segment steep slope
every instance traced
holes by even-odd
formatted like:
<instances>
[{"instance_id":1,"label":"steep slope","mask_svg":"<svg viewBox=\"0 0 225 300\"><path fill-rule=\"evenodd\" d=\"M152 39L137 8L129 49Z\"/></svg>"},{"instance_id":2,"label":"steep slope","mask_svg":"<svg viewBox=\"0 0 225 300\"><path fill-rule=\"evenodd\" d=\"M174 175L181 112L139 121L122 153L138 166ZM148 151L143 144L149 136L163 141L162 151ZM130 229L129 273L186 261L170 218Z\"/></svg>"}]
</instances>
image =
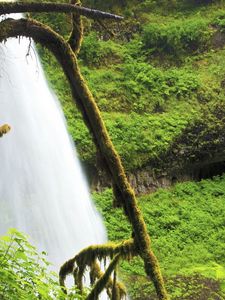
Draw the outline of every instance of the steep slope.
<instances>
[{"instance_id":1,"label":"steep slope","mask_svg":"<svg viewBox=\"0 0 225 300\"><path fill-rule=\"evenodd\" d=\"M224 102L225 93L224 86L224 80L225 10L223 1L215 1L215 3L177 1L161 1L160 7L156 5L154 1L131 2L125 6L107 4L105 8L101 1L85 1L90 5L105 9L109 9L125 15L125 20L120 24L112 24L105 29L98 23L85 21L86 25L86 33L82 49L79 56L82 67L83 73L96 99L113 140L121 156L128 173L134 173L138 170L154 168L154 174L162 174L166 168L171 182L175 174L197 164L200 168L213 157L217 157L216 161L225 161L224 144L225 109ZM46 50L41 49L42 58L50 81L61 99L68 122L69 128L78 148L82 160L88 165L94 167L96 163L94 148L81 118L76 110L70 102L70 97L65 80L55 61ZM46 15L39 18L54 25L55 29L67 35L69 26L68 19L64 16L53 17ZM109 39L110 33L114 32L114 37Z\"/></svg>"}]
</instances>

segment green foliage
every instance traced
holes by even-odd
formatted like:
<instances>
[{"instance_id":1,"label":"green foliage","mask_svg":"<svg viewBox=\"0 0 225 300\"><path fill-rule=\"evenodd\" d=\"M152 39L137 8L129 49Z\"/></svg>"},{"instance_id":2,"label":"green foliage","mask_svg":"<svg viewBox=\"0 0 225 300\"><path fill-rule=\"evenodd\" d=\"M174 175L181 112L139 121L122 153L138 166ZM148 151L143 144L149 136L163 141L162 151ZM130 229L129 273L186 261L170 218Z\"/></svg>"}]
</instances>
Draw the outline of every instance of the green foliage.
<instances>
[{"instance_id":1,"label":"green foliage","mask_svg":"<svg viewBox=\"0 0 225 300\"><path fill-rule=\"evenodd\" d=\"M154 67L149 64L143 63L135 63L133 60L131 63L124 66L124 81L122 82L122 86L126 93L134 102L132 106L132 111L136 111L140 113L147 112L152 109L152 110L156 109L160 107L163 111L164 104L169 97L175 97L178 99L182 97L187 97L200 88L200 83L197 75L193 73L188 72L188 70L182 69L171 69L167 71Z\"/></svg>"},{"instance_id":2,"label":"green foliage","mask_svg":"<svg viewBox=\"0 0 225 300\"><path fill-rule=\"evenodd\" d=\"M223 28L224 12L223 6L216 2L210 6L199 5L198 1L166 1L133 1L127 2L126 12L127 16L125 22L118 26L107 22L107 26L118 35L112 40L105 40L105 31L96 24L92 27L100 29L97 35L90 26L86 33L79 57L82 72L93 94L106 122L114 143L122 158L127 170L143 167L158 156L161 160L161 154L171 148L173 144L187 127L192 125L198 117L202 117L201 112L207 102L209 106L214 102L221 101L224 96L223 88L224 82L224 49L214 50L210 46L211 35L219 28ZM45 49L40 51L47 76L62 104L69 130L76 144L81 160L93 165L95 161L95 147L80 115L72 102L69 87L57 63ZM47 14L42 17L44 21L59 29L66 36L68 31L66 27L70 24L64 15L58 15L64 18L66 26L62 28L63 21L57 20L58 16L54 20L53 15ZM112 6L112 2L103 3L99 1L85 1L83 5L91 5L103 9ZM126 34L132 32L132 23L140 20L140 29L126 42ZM212 127L211 121L205 118L203 121L207 123L207 128ZM115 2L114 11L118 9L120 4ZM179 7L179 11L174 12L173 7ZM192 137L195 139L196 131Z\"/></svg>"},{"instance_id":3,"label":"green foliage","mask_svg":"<svg viewBox=\"0 0 225 300\"><path fill-rule=\"evenodd\" d=\"M96 64L100 64L100 62L102 54L100 51L101 50L101 46L96 33L93 32L87 36L84 41L82 45L80 56L86 63L91 65L91 64L95 65Z\"/></svg>"},{"instance_id":4,"label":"green foliage","mask_svg":"<svg viewBox=\"0 0 225 300\"><path fill-rule=\"evenodd\" d=\"M133 112L129 115L120 113L114 114L103 113L103 117L105 121L111 137L119 153L126 168L129 170L141 167L147 164L151 159L156 158L162 153L166 151L174 139L179 136L183 129L194 120L197 114L193 109L192 114L187 114L183 113L183 116L179 111L179 107L173 114L160 114L152 116L150 115L146 115L142 116Z\"/></svg>"},{"instance_id":5,"label":"green foliage","mask_svg":"<svg viewBox=\"0 0 225 300\"><path fill-rule=\"evenodd\" d=\"M46 259L46 253L42 252L40 255L37 251L35 247L30 244L27 237L23 234L15 229L10 229L7 235L0 237L0 276L1 280L0 293L0 298L6 300L21 299L47 299L45 300L54 299L84 299L75 287L71 288L67 296L66 297L59 286L57 274L49 270L50 263Z\"/></svg>"},{"instance_id":6,"label":"green foliage","mask_svg":"<svg viewBox=\"0 0 225 300\"><path fill-rule=\"evenodd\" d=\"M185 104L187 113L183 113L184 107L182 98L190 97L191 91L200 89L200 82L197 76L183 70L174 69L169 72L164 72L145 63L132 63L125 65L123 72L125 72L123 78L120 73L105 69L95 70L91 70L86 67L82 68L85 78L87 78L90 88L94 94L101 109L107 111L116 109L127 111L147 112L157 108L159 110L166 109L168 97L174 97L175 112L152 115L136 113L129 114L113 113L103 113L103 117L105 121L114 142L124 162L127 169L132 169L143 166L151 159L167 149L169 145L196 116L195 111L191 109L191 102L189 98ZM54 88L61 101L68 125L68 128L76 144L80 156L83 161L93 164L95 159L95 149L89 133L85 126L81 116L73 104L71 98L68 85L56 62L47 50L39 49L50 83ZM124 99L120 98L122 92ZM181 104L176 103L177 99Z\"/></svg>"},{"instance_id":7,"label":"green foliage","mask_svg":"<svg viewBox=\"0 0 225 300\"><path fill-rule=\"evenodd\" d=\"M100 1L102 0L84 0L84 4L88 6L90 6L94 8L104 9L108 9L112 10L119 9L124 11L128 6L129 10L134 9L141 9L146 11L147 10L162 11L165 13L169 13L164 11L162 10L168 9L166 10L172 11L178 9L195 9L196 7L203 6L214 3L219 3L224 1L222 0L141 0L143 1L133 0L128 1L126 0L112 0L105 2Z\"/></svg>"},{"instance_id":8,"label":"green foliage","mask_svg":"<svg viewBox=\"0 0 225 300\"><path fill-rule=\"evenodd\" d=\"M225 11L220 11L216 16L213 22L213 25L219 26L222 30L223 29L225 28Z\"/></svg>"},{"instance_id":9,"label":"green foliage","mask_svg":"<svg viewBox=\"0 0 225 300\"><path fill-rule=\"evenodd\" d=\"M94 69L90 70L84 66L82 70L84 75L88 82L90 88L96 98L96 100L101 110L109 112L112 111L118 111L127 113L134 112L141 114L145 113L160 112L164 111L166 109L168 101L175 98L181 102L185 99L189 100L193 93L201 90L202 84L197 74L189 69L175 68L171 68L168 70L163 70L162 68L156 67L144 62L137 62L136 60L130 57L125 60L126 62L120 67L109 69L108 68Z\"/></svg>"},{"instance_id":10,"label":"green foliage","mask_svg":"<svg viewBox=\"0 0 225 300\"><path fill-rule=\"evenodd\" d=\"M169 190L160 190L153 194L140 197L139 201L152 241L152 246L154 251L160 262L166 281L172 299L195 299L204 291L206 294L204 300L209 299L216 292L222 300L225 295L223 288L222 289L225 279L225 256L224 252L225 236L224 226L225 218L225 174L221 177L216 177L212 180L203 180L197 183L193 182L182 183L178 184ZM94 198L105 220L110 240L127 239L129 230L127 221L121 217L121 211L113 209L111 205L112 201L112 194L109 189L100 194L94 195ZM152 291L150 291L139 259L135 259L130 262L124 262L121 266L121 277L128 282L128 291L132 299L146 299Z\"/></svg>"},{"instance_id":11,"label":"green foliage","mask_svg":"<svg viewBox=\"0 0 225 300\"><path fill-rule=\"evenodd\" d=\"M121 240L125 240L130 238L131 228L130 224L127 221L127 220L122 211L122 209L117 209L113 210L112 207L112 192L109 188L102 193L94 193L93 196L95 201L97 205L98 210L104 218L104 222L105 222L108 234L108 238L111 242L112 241L120 242Z\"/></svg>"},{"instance_id":12,"label":"green foliage","mask_svg":"<svg viewBox=\"0 0 225 300\"><path fill-rule=\"evenodd\" d=\"M54 299L82 299L78 293L75 297L76 288L72 289L69 293L68 298L66 298L59 286L57 276L54 272L49 271L49 264L46 259L46 255L43 251L40 255L35 248L28 242L27 237L15 229L11 229L6 236L2 236L0 239L0 276L1 280L0 291L0 299L9 300L45 299L47 300Z\"/></svg>"},{"instance_id":13,"label":"green foliage","mask_svg":"<svg viewBox=\"0 0 225 300\"><path fill-rule=\"evenodd\" d=\"M166 14L173 13L179 10L183 11L187 10L191 10L192 12L196 9L203 7L203 8L207 5L215 3L219 3L219 4L225 0L143 0L141 4L142 9L146 9L150 11L154 10L156 12L160 12Z\"/></svg>"},{"instance_id":14,"label":"green foliage","mask_svg":"<svg viewBox=\"0 0 225 300\"><path fill-rule=\"evenodd\" d=\"M212 33L209 27L208 21L201 18L193 18L195 19L181 20L175 20L168 24L158 24L154 23L146 25L144 28L143 39L144 45L149 51L154 52L160 51L168 54L172 54L178 57L185 53L196 52L200 52L206 50L209 43L210 37Z\"/></svg>"},{"instance_id":15,"label":"green foliage","mask_svg":"<svg viewBox=\"0 0 225 300\"><path fill-rule=\"evenodd\" d=\"M84 39L81 50L79 56L79 57L85 65L98 67L103 66L110 65L111 63L115 63L115 61L120 62L123 58L123 54L122 49L120 46L113 42L109 40L110 41L102 41L95 32L90 32Z\"/></svg>"}]
</instances>

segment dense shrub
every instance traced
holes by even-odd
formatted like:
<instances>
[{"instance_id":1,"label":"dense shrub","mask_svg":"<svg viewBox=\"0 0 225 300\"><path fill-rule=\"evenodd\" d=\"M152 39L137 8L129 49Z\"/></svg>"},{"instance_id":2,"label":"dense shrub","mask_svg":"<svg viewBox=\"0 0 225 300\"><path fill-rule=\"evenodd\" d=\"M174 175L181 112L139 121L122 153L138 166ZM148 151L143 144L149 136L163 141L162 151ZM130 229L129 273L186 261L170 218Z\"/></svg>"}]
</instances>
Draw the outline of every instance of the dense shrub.
<instances>
[{"instance_id":1,"label":"dense shrub","mask_svg":"<svg viewBox=\"0 0 225 300\"><path fill-rule=\"evenodd\" d=\"M166 25L157 24L155 23L146 25L144 28L143 39L144 47L150 51L155 52L160 51L169 54L173 54L179 56L185 53L194 52L200 52L206 49L209 43L211 32L208 26L208 22L203 19L196 19L190 20L175 21Z\"/></svg>"},{"instance_id":2,"label":"dense shrub","mask_svg":"<svg viewBox=\"0 0 225 300\"><path fill-rule=\"evenodd\" d=\"M85 65L98 67L111 64L112 61L113 65L116 62L121 62L123 59L123 52L119 44L116 44L109 40L110 41L103 41L101 40L96 32L92 32L84 38L79 56L79 57Z\"/></svg>"},{"instance_id":3,"label":"dense shrub","mask_svg":"<svg viewBox=\"0 0 225 300\"><path fill-rule=\"evenodd\" d=\"M65 299L64 295L60 289L56 275L52 272L48 271L49 264L46 260L45 253L39 254L34 247L30 244L25 236L21 233L14 229L11 229L7 235L0 238L0 276L1 280L0 291L0 298L6 300L31 299L29 300L41 299L45 300L56 299Z\"/></svg>"},{"instance_id":4,"label":"dense shrub","mask_svg":"<svg viewBox=\"0 0 225 300\"><path fill-rule=\"evenodd\" d=\"M179 8L180 9L184 9L188 8L189 9L193 9L199 6L201 6L213 3L220 2L222 1L220 0L146 0L142 2L142 6L147 8L150 9L158 9L156 10L164 9L171 10Z\"/></svg>"},{"instance_id":5,"label":"dense shrub","mask_svg":"<svg viewBox=\"0 0 225 300\"><path fill-rule=\"evenodd\" d=\"M143 63L135 63L133 60L132 63L124 65L124 78L126 79L125 84L127 84L127 88L131 88L132 90L132 85L129 85L130 81L127 81L128 78L136 82L138 87L135 87L143 90L140 92L149 91L153 95L162 96L160 97L173 96L179 97L181 96L185 97L200 87L200 83L197 75L189 72L184 69L171 69L167 71L159 69L154 67L149 64Z\"/></svg>"},{"instance_id":6,"label":"dense shrub","mask_svg":"<svg viewBox=\"0 0 225 300\"><path fill-rule=\"evenodd\" d=\"M7 235L0 237L0 277L1 281L0 290L0 299L9 300L33 300L40 299L45 300L58 299L62 300L67 299L67 300L71 299L81 300L85 297L81 296L75 287L71 288L67 296L62 291L58 282L58 277L55 272L49 271L50 264L46 259L46 252L39 254L34 246L32 246L25 235L15 229L10 229Z\"/></svg>"}]
</instances>

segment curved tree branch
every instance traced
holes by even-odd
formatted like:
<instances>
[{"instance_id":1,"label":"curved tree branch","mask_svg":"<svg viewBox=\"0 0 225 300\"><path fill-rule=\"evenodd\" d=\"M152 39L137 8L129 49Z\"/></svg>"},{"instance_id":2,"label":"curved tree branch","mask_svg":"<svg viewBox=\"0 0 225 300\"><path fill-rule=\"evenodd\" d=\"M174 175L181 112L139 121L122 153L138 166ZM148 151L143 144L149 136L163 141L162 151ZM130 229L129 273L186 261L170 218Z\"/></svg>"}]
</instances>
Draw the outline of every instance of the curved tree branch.
<instances>
[{"instance_id":1,"label":"curved tree branch","mask_svg":"<svg viewBox=\"0 0 225 300\"><path fill-rule=\"evenodd\" d=\"M132 226L134 235L135 243L138 253L143 260L146 273L153 282L159 299L164 300L169 299L164 284L157 259L151 249L150 238L141 212L138 206L135 195L128 181L119 156L116 151L113 145L94 99L86 84L84 79L80 73L76 57L68 43L59 35L48 27L36 21L23 19L19 20L8 19L0 23L0 42L5 40L10 37L24 36L31 37L37 42L48 48L57 58L69 82L74 100L82 113L84 119L92 135L98 149L104 159L121 196L120 198L121 204L128 219Z\"/></svg>"},{"instance_id":2,"label":"curved tree branch","mask_svg":"<svg viewBox=\"0 0 225 300\"><path fill-rule=\"evenodd\" d=\"M70 13L74 13L85 16L89 18L96 19L111 19L118 20L118 21L123 19L123 17L117 15L96 10L76 5L71 4L59 3L53 3L49 2L41 3L32 2L28 3L18 2L0 2L0 15L14 13L37 12L47 12Z\"/></svg>"}]
</instances>

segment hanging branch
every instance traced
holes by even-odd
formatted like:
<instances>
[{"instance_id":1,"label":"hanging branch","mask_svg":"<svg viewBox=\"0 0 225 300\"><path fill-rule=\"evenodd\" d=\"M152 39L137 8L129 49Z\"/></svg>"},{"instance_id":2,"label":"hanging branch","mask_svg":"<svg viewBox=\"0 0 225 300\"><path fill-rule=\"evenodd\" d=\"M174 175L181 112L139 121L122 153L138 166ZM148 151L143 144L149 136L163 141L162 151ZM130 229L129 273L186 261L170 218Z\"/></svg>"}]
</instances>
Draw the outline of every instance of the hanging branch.
<instances>
[{"instance_id":1,"label":"hanging branch","mask_svg":"<svg viewBox=\"0 0 225 300\"><path fill-rule=\"evenodd\" d=\"M66 277L70 274L73 274L75 282L81 293L83 289L83 285L82 280L84 273L85 269L90 268L90 281L92 285L94 285L95 291L89 295L90 299L96 299L91 297L91 295L98 295L98 291L106 288L108 294L110 298L115 290L118 292L119 298L117 299L121 299L126 293L125 287L119 282L114 282L110 276L111 273L103 272L100 267L97 261L105 261L118 255L121 258L129 260L137 254L133 240L131 239L118 244L112 243L107 243L102 245L98 245L90 246L82 250L73 258L64 263L60 269L59 276L60 284L64 292L67 293L65 282ZM95 286L94 284L97 279L99 279ZM116 265L112 264L111 268Z\"/></svg>"},{"instance_id":2,"label":"hanging branch","mask_svg":"<svg viewBox=\"0 0 225 300\"><path fill-rule=\"evenodd\" d=\"M115 269L119 261L121 255L117 254L110 263L104 274L101 276L94 286L89 295L88 295L86 300L97 300L100 294L109 281L111 274ZM122 298L122 294L118 299L115 300L118 300Z\"/></svg>"},{"instance_id":3,"label":"hanging branch","mask_svg":"<svg viewBox=\"0 0 225 300\"><path fill-rule=\"evenodd\" d=\"M5 125L0 126L0 137L1 137L5 134L9 132L11 128L8 124L3 124Z\"/></svg>"},{"instance_id":4,"label":"hanging branch","mask_svg":"<svg viewBox=\"0 0 225 300\"><path fill-rule=\"evenodd\" d=\"M70 13L74 13L85 16L89 18L96 19L113 19L118 21L123 19L123 17L113 14L93 9L87 8L77 5L61 3L53 3L49 2L41 3L29 2L31 3L21 2L0 2L0 15L14 13L37 12L47 12Z\"/></svg>"},{"instance_id":5,"label":"hanging branch","mask_svg":"<svg viewBox=\"0 0 225 300\"><path fill-rule=\"evenodd\" d=\"M119 156L112 143L95 101L82 76L79 69L76 57L70 46L63 38L48 27L36 21L23 19L19 20L8 19L0 23L1 28L0 33L0 42L5 40L10 37L24 36L31 37L37 42L49 49L55 56L60 64L67 78L71 88L73 98L82 114L84 120L92 135L98 150L106 163L118 192L120 205L123 207L124 212L132 226L135 248L138 254L143 260L146 273L153 282L159 299L162 300L168 300L169 298L167 294L157 259L151 249L151 243L143 217L137 203L135 195L128 181Z\"/></svg>"},{"instance_id":6,"label":"hanging branch","mask_svg":"<svg viewBox=\"0 0 225 300\"><path fill-rule=\"evenodd\" d=\"M83 26L80 14L78 13L74 13L71 15L72 29L68 42L69 44L76 55L79 53L82 41L83 35ZM71 4L74 4L80 6L81 4L79 0L71 0Z\"/></svg>"},{"instance_id":7,"label":"hanging branch","mask_svg":"<svg viewBox=\"0 0 225 300\"><path fill-rule=\"evenodd\" d=\"M60 280L60 285L65 287L65 280L68 274L72 274L74 270L76 264L80 268L90 267L96 259L100 260L98 261L105 260L106 257L111 258L116 255L120 253L120 257L129 260L137 254L135 247L134 242L131 238L131 240L124 241L118 244L112 243L108 243L101 245L96 245L90 246L82 250L76 255L71 259L67 261L61 266L59 274Z\"/></svg>"},{"instance_id":8,"label":"hanging branch","mask_svg":"<svg viewBox=\"0 0 225 300\"><path fill-rule=\"evenodd\" d=\"M124 297L126 294L126 289L124 285L120 282L116 280L115 279L115 275L113 279L110 276L108 281L105 286L106 291L109 297L109 298L113 300L114 295L114 291L115 289L118 291L119 299ZM98 279L104 275L104 273L101 269L99 263L95 260L92 264L90 272L91 285L93 286L94 282L95 284L96 279ZM115 273L115 270L114 271Z\"/></svg>"}]
</instances>

